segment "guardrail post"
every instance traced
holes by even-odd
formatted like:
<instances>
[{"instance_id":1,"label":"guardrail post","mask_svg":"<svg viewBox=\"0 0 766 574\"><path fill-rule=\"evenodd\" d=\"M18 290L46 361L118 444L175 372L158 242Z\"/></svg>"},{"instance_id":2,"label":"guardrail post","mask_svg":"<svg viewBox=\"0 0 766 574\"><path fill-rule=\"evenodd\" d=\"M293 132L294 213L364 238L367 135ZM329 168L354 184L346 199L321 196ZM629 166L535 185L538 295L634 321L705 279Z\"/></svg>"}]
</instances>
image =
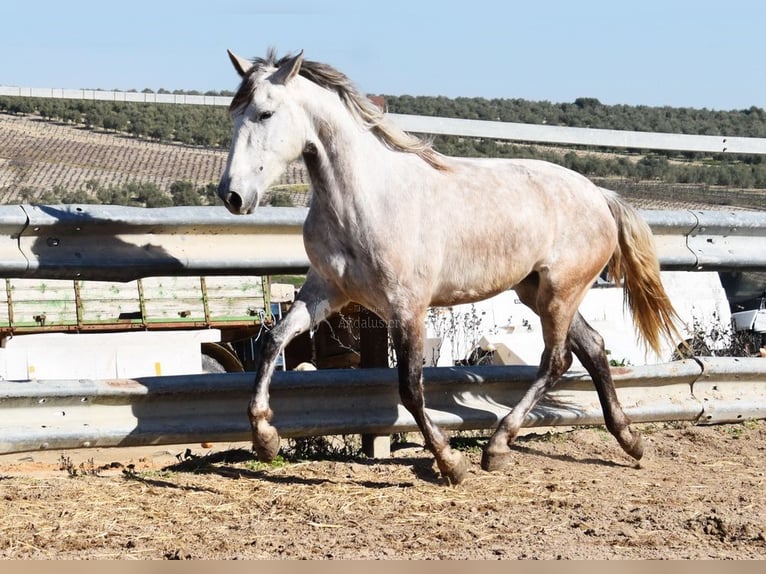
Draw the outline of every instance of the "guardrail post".
<instances>
[{"instance_id":1,"label":"guardrail post","mask_svg":"<svg viewBox=\"0 0 766 574\"><path fill-rule=\"evenodd\" d=\"M388 332L386 323L375 314L364 307L360 307L358 313L360 329L360 368L388 368ZM389 458L391 453L391 435L362 434L362 450L365 455L372 458Z\"/></svg>"}]
</instances>

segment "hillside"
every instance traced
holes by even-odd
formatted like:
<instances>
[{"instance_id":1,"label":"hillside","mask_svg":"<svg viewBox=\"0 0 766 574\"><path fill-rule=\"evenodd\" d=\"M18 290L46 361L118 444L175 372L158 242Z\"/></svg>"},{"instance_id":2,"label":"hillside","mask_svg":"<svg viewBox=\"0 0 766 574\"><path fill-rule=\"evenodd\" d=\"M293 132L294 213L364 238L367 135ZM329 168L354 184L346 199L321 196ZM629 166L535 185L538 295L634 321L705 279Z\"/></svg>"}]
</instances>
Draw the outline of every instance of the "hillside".
<instances>
[{"instance_id":1,"label":"hillside","mask_svg":"<svg viewBox=\"0 0 766 574\"><path fill-rule=\"evenodd\" d=\"M188 182L200 188L217 183L226 161L227 150L152 141L115 133L108 133L68 124L47 121L33 116L19 116L0 114L0 203L35 202L56 191L87 192L95 187L117 187L132 183L153 183L165 194L175 182ZM299 183L306 179L302 167L298 165L288 170L282 180L282 184Z\"/></svg>"},{"instance_id":2,"label":"hillside","mask_svg":"<svg viewBox=\"0 0 766 574\"><path fill-rule=\"evenodd\" d=\"M226 160L227 150L176 143L163 143L126 134L87 128L70 123L56 122L29 115L0 114L0 203L113 202L103 198L116 197L116 193L102 195L98 190L113 189L129 195L142 192L139 184L154 187L166 202L154 205L189 204L176 197L170 198L175 186L182 182L201 196L191 198L203 205L214 202L214 191ZM639 207L647 209L684 209L688 208L719 209L764 209L764 189L736 189L730 187L658 182L654 177L638 180L634 178L598 176L591 174L602 185L618 190ZM308 200L306 171L298 161L286 172L270 197L272 205L306 205ZM543 146L513 146L521 155L537 155L554 160L566 156L570 162L583 163L594 157L604 160L609 154L579 150L575 152ZM628 161L640 164L641 157L633 156ZM138 201L132 204L152 204ZM589 173L586 165L581 171Z\"/></svg>"}]
</instances>

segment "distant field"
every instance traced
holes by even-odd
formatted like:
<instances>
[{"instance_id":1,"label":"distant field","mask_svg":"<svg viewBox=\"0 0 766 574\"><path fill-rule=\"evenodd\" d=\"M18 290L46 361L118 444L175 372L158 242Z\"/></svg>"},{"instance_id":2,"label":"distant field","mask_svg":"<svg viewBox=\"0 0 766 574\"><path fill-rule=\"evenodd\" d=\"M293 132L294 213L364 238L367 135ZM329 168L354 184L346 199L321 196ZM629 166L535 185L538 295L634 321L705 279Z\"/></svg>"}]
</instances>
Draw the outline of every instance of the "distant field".
<instances>
[{"instance_id":1,"label":"distant field","mask_svg":"<svg viewBox=\"0 0 766 574\"><path fill-rule=\"evenodd\" d=\"M117 133L108 133L70 124L47 121L38 117L0 114L0 204L32 202L57 188L72 192L85 189L88 182L95 181L102 187L117 186L132 182L155 184L165 192L176 181L188 181L199 187L218 181L226 160L226 150L157 142ZM646 209L762 209L763 190L736 191L724 189L702 191L693 186L667 186L657 182L626 183L601 177L598 184L618 190L638 207ZM307 188L308 178L302 162L295 162L271 190L289 205L306 205L308 198Z\"/></svg>"},{"instance_id":2,"label":"distant field","mask_svg":"<svg viewBox=\"0 0 766 574\"><path fill-rule=\"evenodd\" d=\"M159 143L118 134L100 132L76 126L45 121L35 117L0 114L0 204L19 203L25 189L28 202L59 186L71 191L84 189L88 181L94 180L106 187L132 182L153 182L165 191L175 181L189 181L200 187L218 181L226 160L227 151L176 144ZM303 165L294 165L283 177L279 185L301 183L306 180Z\"/></svg>"}]
</instances>

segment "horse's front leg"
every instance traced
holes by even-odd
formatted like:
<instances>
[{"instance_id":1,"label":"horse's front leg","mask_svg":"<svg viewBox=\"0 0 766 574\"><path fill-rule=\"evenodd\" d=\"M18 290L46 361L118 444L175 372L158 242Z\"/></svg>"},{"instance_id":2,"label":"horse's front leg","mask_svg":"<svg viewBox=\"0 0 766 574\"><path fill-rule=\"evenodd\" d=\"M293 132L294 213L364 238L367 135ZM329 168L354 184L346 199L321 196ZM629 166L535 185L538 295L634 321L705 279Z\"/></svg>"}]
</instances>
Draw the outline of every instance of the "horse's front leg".
<instances>
[{"instance_id":1,"label":"horse's front leg","mask_svg":"<svg viewBox=\"0 0 766 574\"><path fill-rule=\"evenodd\" d=\"M253 447L260 461L269 462L273 460L278 452L280 439L276 428L270 424L273 414L269 404L269 387L278 356L287 344L297 336L316 326L347 302L336 289L322 279L314 272L310 270L305 283L290 310L272 330L265 334L257 368L254 388L248 410L253 439Z\"/></svg>"},{"instance_id":2,"label":"horse's front leg","mask_svg":"<svg viewBox=\"0 0 766 574\"><path fill-rule=\"evenodd\" d=\"M413 319L405 322L395 321L391 329L391 333L397 358L400 397L403 404L413 416L422 433L427 447L433 454L441 473L450 484L456 484L462 481L469 467L469 463L460 452L454 451L449 447L449 436L435 424L426 413L422 378L425 329L425 316L418 315Z\"/></svg>"}]
</instances>

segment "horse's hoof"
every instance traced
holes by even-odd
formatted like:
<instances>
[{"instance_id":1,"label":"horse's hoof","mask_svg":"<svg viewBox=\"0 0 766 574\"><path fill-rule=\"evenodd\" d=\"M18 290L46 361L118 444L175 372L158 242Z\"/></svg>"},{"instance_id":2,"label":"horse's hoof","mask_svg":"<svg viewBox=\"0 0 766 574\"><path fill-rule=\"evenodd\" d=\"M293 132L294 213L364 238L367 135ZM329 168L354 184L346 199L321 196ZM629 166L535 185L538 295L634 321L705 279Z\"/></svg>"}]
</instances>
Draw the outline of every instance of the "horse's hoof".
<instances>
[{"instance_id":1,"label":"horse's hoof","mask_svg":"<svg viewBox=\"0 0 766 574\"><path fill-rule=\"evenodd\" d=\"M276 429L265 421L259 421L257 425L253 430L253 450L255 451L260 462L270 463L275 459L279 450L280 442L280 438Z\"/></svg>"},{"instance_id":2,"label":"horse's hoof","mask_svg":"<svg viewBox=\"0 0 766 574\"><path fill-rule=\"evenodd\" d=\"M470 467L469 461L465 458L461 456L461 457L457 464L447 471L442 473L444 478L450 486L456 485L462 482L466 476Z\"/></svg>"},{"instance_id":3,"label":"horse's hoof","mask_svg":"<svg viewBox=\"0 0 766 574\"><path fill-rule=\"evenodd\" d=\"M643 457L644 451L642 435L640 433L633 430L628 427L626 429L628 438L618 437L618 441L626 453L638 461Z\"/></svg>"},{"instance_id":4,"label":"horse's hoof","mask_svg":"<svg viewBox=\"0 0 766 574\"><path fill-rule=\"evenodd\" d=\"M451 451L443 461L439 464L439 468L444 478L451 487L462 482L471 467L471 463L459 452Z\"/></svg>"},{"instance_id":5,"label":"horse's hoof","mask_svg":"<svg viewBox=\"0 0 766 574\"><path fill-rule=\"evenodd\" d=\"M484 471L491 472L500 470L507 466L511 461L513 452L509 449L506 451L490 451L485 449L482 454L481 467Z\"/></svg>"},{"instance_id":6,"label":"horse's hoof","mask_svg":"<svg viewBox=\"0 0 766 574\"><path fill-rule=\"evenodd\" d=\"M633 444L629 450L626 450L627 453L635 459L640 461L643 456L644 452L643 440L642 437L639 433L635 433L635 440Z\"/></svg>"}]
</instances>

